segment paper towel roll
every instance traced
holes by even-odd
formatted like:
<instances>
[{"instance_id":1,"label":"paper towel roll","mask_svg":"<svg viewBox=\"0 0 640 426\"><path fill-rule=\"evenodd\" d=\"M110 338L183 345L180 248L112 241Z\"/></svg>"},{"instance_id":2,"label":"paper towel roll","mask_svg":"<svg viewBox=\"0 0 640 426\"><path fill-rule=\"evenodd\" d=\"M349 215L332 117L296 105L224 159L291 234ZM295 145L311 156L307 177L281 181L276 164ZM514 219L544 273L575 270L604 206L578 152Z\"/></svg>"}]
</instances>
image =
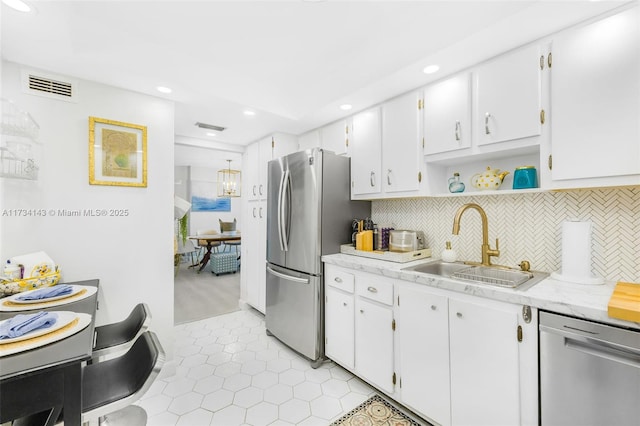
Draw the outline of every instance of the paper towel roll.
<instances>
[{"instance_id":1,"label":"paper towel roll","mask_svg":"<svg viewBox=\"0 0 640 426\"><path fill-rule=\"evenodd\" d=\"M600 278L591 276L591 245L592 223L588 221L565 221L562 225L562 242L561 273L553 273L552 277L560 280L565 281L583 284L602 284L604 281Z\"/></svg>"}]
</instances>

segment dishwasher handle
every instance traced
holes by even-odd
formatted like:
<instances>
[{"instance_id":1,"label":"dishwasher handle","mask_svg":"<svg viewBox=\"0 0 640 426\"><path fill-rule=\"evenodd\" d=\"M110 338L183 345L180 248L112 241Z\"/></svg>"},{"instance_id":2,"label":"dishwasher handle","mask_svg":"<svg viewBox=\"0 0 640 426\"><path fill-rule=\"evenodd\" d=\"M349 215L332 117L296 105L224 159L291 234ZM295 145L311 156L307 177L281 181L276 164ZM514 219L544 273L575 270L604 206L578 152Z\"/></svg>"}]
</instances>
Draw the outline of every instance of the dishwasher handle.
<instances>
[{"instance_id":1,"label":"dishwasher handle","mask_svg":"<svg viewBox=\"0 0 640 426\"><path fill-rule=\"evenodd\" d=\"M564 341L566 348L587 354L588 355L596 356L614 362L623 364L640 369L640 353L634 352L629 352L606 344L597 340L586 338L582 338L578 339L565 336Z\"/></svg>"}]
</instances>

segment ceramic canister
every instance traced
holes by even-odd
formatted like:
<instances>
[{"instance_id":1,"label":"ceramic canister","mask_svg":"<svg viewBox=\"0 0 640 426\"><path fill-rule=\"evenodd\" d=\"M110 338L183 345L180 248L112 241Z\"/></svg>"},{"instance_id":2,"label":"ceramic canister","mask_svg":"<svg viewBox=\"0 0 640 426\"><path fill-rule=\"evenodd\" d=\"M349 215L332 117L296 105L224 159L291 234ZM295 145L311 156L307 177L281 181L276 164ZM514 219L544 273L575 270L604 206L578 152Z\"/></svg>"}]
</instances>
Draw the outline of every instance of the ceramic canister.
<instances>
[{"instance_id":1,"label":"ceramic canister","mask_svg":"<svg viewBox=\"0 0 640 426\"><path fill-rule=\"evenodd\" d=\"M538 187L537 176L537 172L535 166L522 166L515 169L513 181L513 189L523 189L536 188Z\"/></svg>"}]
</instances>

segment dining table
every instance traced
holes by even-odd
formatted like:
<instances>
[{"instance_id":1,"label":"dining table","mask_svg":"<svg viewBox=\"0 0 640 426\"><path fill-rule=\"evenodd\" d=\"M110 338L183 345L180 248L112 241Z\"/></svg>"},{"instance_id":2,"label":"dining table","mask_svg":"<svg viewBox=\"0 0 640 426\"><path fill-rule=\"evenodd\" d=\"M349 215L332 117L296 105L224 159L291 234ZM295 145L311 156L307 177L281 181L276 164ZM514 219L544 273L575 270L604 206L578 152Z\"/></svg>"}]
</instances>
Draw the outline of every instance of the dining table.
<instances>
[{"instance_id":1,"label":"dining table","mask_svg":"<svg viewBox=\"0 0 640 426\"><path fill-rule=\"evenodd\" d=\"M206 251L201 261L197 264L195 266L199 267L198 273L202 271L210 260L212 249L218 245L217 243L222 243L232 241L241 241L241 231L228 231L214 234L206 234L188 237L189 239L197 241L198 245L205 244Z\"/></svg>"},{"instance_id":2,"label":"dining table","mask_svg":"<svg viewBox=\"0 0 640 426\"><path fill-rule=\"evenodd\" d=\"M65 283L73 286L74 290L71 296L50 301L45 300L22 305L10 297L0 298L0 321L9 319L18 314L28 314L41 311L56 312L59 318L66 316L76 317L68 326L41 336L14 343L14 349L10 350L0 341L0 424L28 415L46 411L50 412L46 425L54 425L62 413L65 426L80 426L82 414L82 368L91 358L95 337L95 316L98 306L97 302L99 279ZM23 348L16 349L15 344L23 344Z\"/></svg>"}]
</instances>

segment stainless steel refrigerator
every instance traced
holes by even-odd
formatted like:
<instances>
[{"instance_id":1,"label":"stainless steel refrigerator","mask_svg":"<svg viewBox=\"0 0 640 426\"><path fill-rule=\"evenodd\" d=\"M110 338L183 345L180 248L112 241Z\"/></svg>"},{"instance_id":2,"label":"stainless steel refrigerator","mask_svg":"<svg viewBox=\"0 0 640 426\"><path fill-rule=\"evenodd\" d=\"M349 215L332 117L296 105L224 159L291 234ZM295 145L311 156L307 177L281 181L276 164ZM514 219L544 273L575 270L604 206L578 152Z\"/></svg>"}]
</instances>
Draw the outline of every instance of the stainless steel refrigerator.
<instances>
[{"instance_id":1,"label":"stainless steel refrigerator","mask_svg":"<svg viewBox=\"0 0 640 426\"><path fill-rule=\"evenodd\" d=\"M350 159L318 148L295 153L268 162L267 236L266 299L265 319L267 332L312 361L312 366L319 366L324 356L323 266L321 256L325 254L339 253L341 244L351 243L351 223L354 218L370 217L371 209L370 201L350 201Z\"/></svg>"}]
</instances>

